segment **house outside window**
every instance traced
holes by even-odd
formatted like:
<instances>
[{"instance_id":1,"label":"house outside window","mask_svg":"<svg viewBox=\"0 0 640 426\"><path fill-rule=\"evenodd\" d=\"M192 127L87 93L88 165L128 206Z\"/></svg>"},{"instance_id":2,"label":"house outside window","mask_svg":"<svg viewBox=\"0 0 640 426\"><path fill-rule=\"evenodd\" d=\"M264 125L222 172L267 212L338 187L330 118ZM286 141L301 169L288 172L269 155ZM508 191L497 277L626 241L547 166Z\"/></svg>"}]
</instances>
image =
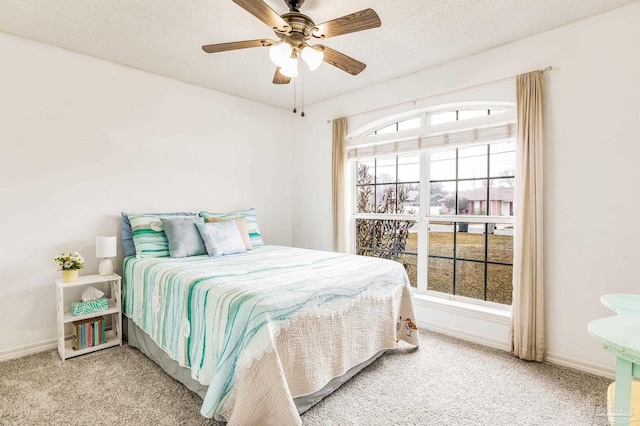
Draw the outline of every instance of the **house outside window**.
<instances>
[{"instance_id":1,"label":"house outside window","mask_svg":"<svg viewBox=\"0 0 640 426\"><path fill-rule=\"evenodd\" d=\"M349 140L349 153L352 175L352 195L351 246L355 254L391 259L403 263L412 286L418 291L471 302L510 305L512 289L514 207L515 177L515 107L501 104L499 108L452 109L424 112L418 119L413 116L410 127L400 131L401 119ZM447 146L447 141L455 141L454 146Z\"/></svg>"}]
</instances>

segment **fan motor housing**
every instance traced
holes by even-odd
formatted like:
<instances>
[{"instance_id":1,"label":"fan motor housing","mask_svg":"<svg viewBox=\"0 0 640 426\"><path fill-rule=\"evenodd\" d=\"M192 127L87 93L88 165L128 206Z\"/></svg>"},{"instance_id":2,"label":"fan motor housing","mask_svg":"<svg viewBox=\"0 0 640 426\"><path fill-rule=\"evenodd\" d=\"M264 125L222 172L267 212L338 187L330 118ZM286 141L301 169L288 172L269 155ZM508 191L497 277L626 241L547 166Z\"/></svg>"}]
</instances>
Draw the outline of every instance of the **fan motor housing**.
<instances>
[{"instance_id":1,"label":"fan motor housing","mask_svg":"<svg viewBox=\"0 0 640 426\"><path fill-rule=\"evenodd\" d=\"M301 13L293 12L281 15L281 17L291 26L291 30L281 36L290 44L294 47L302 48L307 40L311 37L311 29L315 27L313 20L309 17Z\"/></svg>"}]
</instances>

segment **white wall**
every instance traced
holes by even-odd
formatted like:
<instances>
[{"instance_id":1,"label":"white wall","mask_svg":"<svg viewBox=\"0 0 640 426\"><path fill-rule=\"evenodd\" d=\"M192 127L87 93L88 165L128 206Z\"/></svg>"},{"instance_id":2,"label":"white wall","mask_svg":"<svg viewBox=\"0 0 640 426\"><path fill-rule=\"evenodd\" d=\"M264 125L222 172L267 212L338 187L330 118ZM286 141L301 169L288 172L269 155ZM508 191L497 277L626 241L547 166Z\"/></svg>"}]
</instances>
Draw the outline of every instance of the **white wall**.
<instances>
[{"instance_id":1,"label":"white wall","mask_svg":"<svg viewBox=\"0 0 640 426\"><path fill-rule=\"evenodd\" d=\"M290 245L292 240L291 203L291 139L278 130L291 125L291 114L285 111L8 35L0 33L0 199L1 206L0 239L0 358L39 349L56 338L54 279L61 277L53 257L64 251L80 251L89 262L82 274L98 273L95 255L95 235L120 235L120 212L228 210L256 207L261 230L267 243ZM116 270L121 271L122 251L120 247Z\"/></svg>"},{"instance_id":2,"label":"white wall","mask_svg":"<svg viewBox=\"0 0 640 426\"><path fill-rule=\"evenodd\" d=\"M640 144L640 1L628 6L414 74L307 107L305 120L299 123L298 139L294 145L293 218L293 245L331 250L331 127L328 120L496 80L552 65L554 70L546 74L545 223L545 257L546 323L548 355L551 360L593 370L614 368L614 359L587 332L588 321L613 314L599 303L600 296L609 293L640 293L637 268L640 263L640 227L634 216L640 209L638 193ZM364 124L358 114L350 121Z\"/></svg>"}]
</instances>

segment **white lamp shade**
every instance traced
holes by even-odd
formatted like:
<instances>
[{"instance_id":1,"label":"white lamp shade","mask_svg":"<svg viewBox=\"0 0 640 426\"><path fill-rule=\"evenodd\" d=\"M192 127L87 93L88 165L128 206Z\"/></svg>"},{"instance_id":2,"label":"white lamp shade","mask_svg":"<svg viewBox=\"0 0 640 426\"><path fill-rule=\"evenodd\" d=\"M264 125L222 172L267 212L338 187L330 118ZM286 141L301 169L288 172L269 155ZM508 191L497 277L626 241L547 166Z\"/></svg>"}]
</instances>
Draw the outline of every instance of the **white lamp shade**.
<instances>
[{"instance_id":1,"label":"white lamp shade","mask_svg":"<svg viewBox=\"0 0 640 426\"><path fill-rule=\"evenodd\" d=\"M104 237L106 236L97 236L96 239L96 258L106 258L115 257L117 254L117 236Z\"/></svg>"},{"instance_id":2,"label":"white lamp shade","mask_svg":"<svg viewBox=\"0 0 640 426\"><path fill-rule=\"evenodd\" d=\"M283 65L281 65L280 73L285 76L294 78L298 76L298 70L297 68L298 62L297 58L289 58L287 62Z\"/></svg>"},{"instance_id":3,"label":"white lamp shade","mask_svg":"<svg viewBox=\"0 0 640 426\"><path fill-rule=\"evenodd\" d=\"M316 70L322 63L324 58L324 53L309 46L302 49L301 54L302 58L309 68L312 71Z\"/></svg>"},{"instance_id":4,"label":"white lamp shade","mask_svg":"<svg viewBox=\"0 0 640 426\"><path fill-rule=\"evenodd\" d=\"M287 42L283 42L280 44L272 46L269 50L269 54L272 61L275 65L281 67L285 66L287 62L290 58L292 53L292 48Z\"/></svg>"}]
</instances>

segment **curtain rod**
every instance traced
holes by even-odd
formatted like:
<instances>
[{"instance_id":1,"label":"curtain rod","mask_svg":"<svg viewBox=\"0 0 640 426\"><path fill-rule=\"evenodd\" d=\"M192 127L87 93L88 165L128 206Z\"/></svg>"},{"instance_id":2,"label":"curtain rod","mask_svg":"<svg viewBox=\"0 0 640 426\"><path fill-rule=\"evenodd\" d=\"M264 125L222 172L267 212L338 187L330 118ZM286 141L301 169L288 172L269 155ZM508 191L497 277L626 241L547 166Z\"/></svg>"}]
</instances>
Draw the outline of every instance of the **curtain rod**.
<instances>
[{"instance_id":1,"label":"curtain rod","mask_svg":"<svg viewBox=\"0 0 640 426\"><path fill-rule=\"evenodd\" d=\"M474 85L452 90L449 91L423 97L390 105L356 113L346 116L346 118L350 118L369 113L379 111L396 107L407 104L412 104L415 106L416 103L432 98L455 93L498 83L506 81L517 77L517 74L512 76ZM553 70L553 66L548 66L544 68L536 71L545 72ZM326 123L331 123L333 120L327 120Z\"/></svg>"}]
</instances>

